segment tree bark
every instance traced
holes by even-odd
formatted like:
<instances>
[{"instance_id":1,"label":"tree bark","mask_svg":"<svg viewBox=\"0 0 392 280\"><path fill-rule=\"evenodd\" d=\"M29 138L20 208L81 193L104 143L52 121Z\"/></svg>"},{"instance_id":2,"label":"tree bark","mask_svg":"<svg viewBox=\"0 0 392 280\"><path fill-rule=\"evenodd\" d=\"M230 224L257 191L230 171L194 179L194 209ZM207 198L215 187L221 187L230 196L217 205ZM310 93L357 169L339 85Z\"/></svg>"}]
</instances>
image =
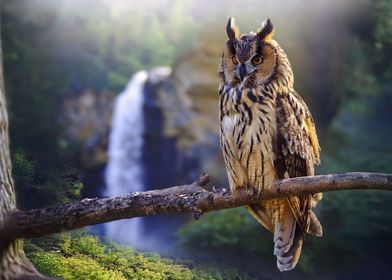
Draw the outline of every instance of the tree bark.
<instances>
[{"instance_id":1,"label":"tree bark","mask_svg":"<svg viewBox=\"0 0 392 280\"><path fill-rule=\"evenodd\" d=\"M204 188L209 180L208 175L204 175L194 184L136 193L130 193L115 197L86 199L65 205L27 211L20 211L16 210L10 211L0 228L0 240L7 238L11 239L37 237L90 225L128 218L180 212L191 212L197 219L203 212L232 208L255 203L261 200L274 198L339 190L362 189L369 189L392 190L392 174L355 172L342 174L322 175L307 177L299 177L277 181L259 194L245 190L232 193L226 189L208 191Z\"/></svg>"},{"instance_id":2,"label":"tree bark","mask_svg":"<svg viewBox=\"0 0 392 280\"><path fill-rule=\"evenodd\" d=\"M16 209L14 184L11 173L11 166L9 150L8 127L8 117L6 107L6 103L4 85L4 79L2 67L2 56L1 39L0 41L0 225L3 225L10 213ZM4 280L13 279L46 279L41 275L39 274L31 263L27 259L23 250L23 241L20 239L5 238L3 235L0 240L0 279Z\"/></svg>"}]
</instances>

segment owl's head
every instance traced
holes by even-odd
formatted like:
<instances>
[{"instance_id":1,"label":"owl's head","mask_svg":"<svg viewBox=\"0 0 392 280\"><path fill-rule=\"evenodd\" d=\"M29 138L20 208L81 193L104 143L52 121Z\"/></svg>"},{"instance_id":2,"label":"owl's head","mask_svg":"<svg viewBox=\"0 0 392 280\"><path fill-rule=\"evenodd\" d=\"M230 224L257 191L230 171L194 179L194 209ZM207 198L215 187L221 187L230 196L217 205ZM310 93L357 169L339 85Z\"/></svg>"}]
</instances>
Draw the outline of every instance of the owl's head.
<instances>
[{"instance_id":1,"label":"owl's head","mask_svg":"<svg viewBox=\"0 0 392 280\"><path fill-rule=\"evenodd\" d=\"M286 56L276 42L272 39L274 28L269 18L265 20L258 32L252 32L245 34L240 34L239 29L235 23L234 18L229 18L226 28L228 38L223 53L219 71L223 76L226 83L234 87L242 84L247 87L253 87L270 81L275 78L278 70L278 61L280 56Z\"/></svg>"}]
</instances>

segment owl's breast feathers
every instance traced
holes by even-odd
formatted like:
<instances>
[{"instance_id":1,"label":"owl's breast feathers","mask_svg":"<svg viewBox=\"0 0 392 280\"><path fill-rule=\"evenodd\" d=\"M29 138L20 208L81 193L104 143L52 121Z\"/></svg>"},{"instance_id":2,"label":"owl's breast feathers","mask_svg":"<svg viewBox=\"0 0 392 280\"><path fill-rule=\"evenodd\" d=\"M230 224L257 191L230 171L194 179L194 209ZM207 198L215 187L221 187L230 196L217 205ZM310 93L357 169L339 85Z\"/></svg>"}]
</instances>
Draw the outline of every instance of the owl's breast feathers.
<instances>
[{"instance_id":1,"label":"owl's breast feathers","mask_svg":"<svg viewBox=\"0 0 392 280\"><path fill-rule=\"evenodd\" d=\"M274 159L273 150L273 135L275 135L276 127L274 100L274 96L267 92L262 95L255 89L242 88L244 89L224 88L220 97L221 119L221 144L225 161L228 171L230 185L233 190L239 187L253 187L260 191L265 187L270 185L276 179L274 175L273 164Z\"/></svg>"},{"instance_id":2,"label":"owl's breast feathers","mask_svg":"<svg viewBox=\"0 0 392 280\"><path fill-rule=\"evenodd\" d=\"M246 88L240 89L232 88L222 85L220 93L221 144L228 173L230 186L232 190L243 187L253 188L260 192L263 188L270 187L274 180L293 177L314 175L314 165L320 163L319 146L312 117L305 103L299 95L294 91L272 94L267 88L251 89ZM294 197L288 199L290 207L297 221L305 232L313 230L310 226L311 209L321 198L321 194L314 197L307 195L306 196ZM273 209L267 212L274 213Z\"/></svg>"}]
</instances>

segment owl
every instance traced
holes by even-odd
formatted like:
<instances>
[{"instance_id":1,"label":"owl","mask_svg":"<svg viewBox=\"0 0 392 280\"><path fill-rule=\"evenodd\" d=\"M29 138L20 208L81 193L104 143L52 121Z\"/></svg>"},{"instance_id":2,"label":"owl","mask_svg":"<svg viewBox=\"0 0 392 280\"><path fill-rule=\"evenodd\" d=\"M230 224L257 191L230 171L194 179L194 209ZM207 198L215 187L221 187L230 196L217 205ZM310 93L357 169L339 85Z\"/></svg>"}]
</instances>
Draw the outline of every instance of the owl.
<instances>
[{"instance_id":1,"label":"owl","mask_svg":"<svg viewBox=\"0 0 392 280\"><path fill-rule=\"evenodd\" d=\"M225 45L219 66L220 141L231 191L244 189L253 193L261 193L265 189L272 188L274 180L302 176L314 175L314 165L320 163L319 145L314 122L310 112L304 101L294 88L293 72L288 57L273 38L273 25L269 19L265 20L258 32L251 32L247 34L240 34L233 18L229 18L226 29L228 39ZM321 237L322 231L321 224L312 210L321 199L323 194L316 194L266 200L259 203L246 206L251 215L268 230L273 233L274 253L277 259L277 266L280 271L292 270L298 263L305 233Z\"/></svg>"}]
</instances>

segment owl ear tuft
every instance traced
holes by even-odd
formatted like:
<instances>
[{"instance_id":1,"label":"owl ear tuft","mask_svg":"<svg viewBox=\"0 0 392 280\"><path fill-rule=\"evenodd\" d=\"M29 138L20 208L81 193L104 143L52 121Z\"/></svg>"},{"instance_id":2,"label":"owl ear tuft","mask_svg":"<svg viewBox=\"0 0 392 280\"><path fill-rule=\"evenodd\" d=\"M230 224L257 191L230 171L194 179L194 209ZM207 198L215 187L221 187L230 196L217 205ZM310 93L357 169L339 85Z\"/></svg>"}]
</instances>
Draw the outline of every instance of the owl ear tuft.
<instances>
[{"instance_id":1,"label":"owl ear tuft","mask_svg":"<svg viewBox=\"0 0 392 280\"><path fill-rule=\"evenodd\" d=\"M274 33L274 29L270 19L268 17L263 23L261 28L257 35L260 41L261 40L266 41L270 41L272 38Z\"/></svg>"},{"instance_id":2,"label":"owl ear tuft","mask_svg":"<svg viewBox=\"0 0 392 280\"><path fill-rule=\"evenodd\" d=\"M235 21L233 17L230 17L227 23L226 30L227 35L230 41L234 41L238 39L240 35L240 33L239 29L235 23Z\"/></svg>"}]
</instances>

